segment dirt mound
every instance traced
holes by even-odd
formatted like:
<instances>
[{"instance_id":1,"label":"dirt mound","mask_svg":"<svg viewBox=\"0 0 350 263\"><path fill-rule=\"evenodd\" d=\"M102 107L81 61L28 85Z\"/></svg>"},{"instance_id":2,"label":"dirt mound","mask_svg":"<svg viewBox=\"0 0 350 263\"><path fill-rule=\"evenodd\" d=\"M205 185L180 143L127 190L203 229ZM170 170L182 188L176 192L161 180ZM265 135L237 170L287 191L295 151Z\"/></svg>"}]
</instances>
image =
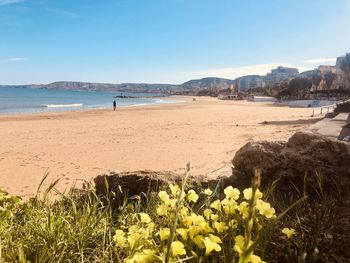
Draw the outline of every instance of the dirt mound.
<instances>
[{"instance_id":1,"label":"dirt mound","mask_svg":"<svg viewBox=\"0 0 350 263\"><path fill-rule=\"evenodd\" d=\"M113 173L106 175L100 175L94 179L95 189L96 194L101 197L107 196L117 202L127 197L139 196L144 197L153 192L157 192L170 183L176 183L180 185L182 181L182 176L173 172L167 171L161 171L141 170L143 171ZM234 185L234 176L223 176L209 180L208 178L200 177L190 177L188 179L188 184L191 188L200 190L208 188L214 189L219 193L223 192L223 189L230 185Z\"/></svg>"},{"instance_id":2,"label":"dirt mound","mask_svg":"<svg viewBox=\"0 0 350 263\"><path fill-rule=\"evenodd\" d=\"M267 184L279 178L286 182L292 183L299 187L303 185L304 178L304 174L313 175L317 173L323 176L325 184L333 184L350 185L350 144L327 138L323 136L309 133L297 132L286 142L270 142L266 141L254 142L249 142L236 153L232 162L236 170L241 177L250 178L256 168L262 169L262 183Z\"/></svg>"},{"instance_id":3,"label":"dirt mound","mask_svg":"<svg viewBox=\"0 0 350 263\"><path fill-rule=\"evenodd\" d=\"M158 191L161 186L166 183L173 182L180 182L182 177L172 172L166 171L158 172L147 170L142 171L114 173L106 175L101 175L95 178L94 180L96 192L99 195L106 195L107 192L116 192L121 189L125 194L129 196L138 195L142 193L147 193L151 191Z\"/></svg>"}]
</instances>

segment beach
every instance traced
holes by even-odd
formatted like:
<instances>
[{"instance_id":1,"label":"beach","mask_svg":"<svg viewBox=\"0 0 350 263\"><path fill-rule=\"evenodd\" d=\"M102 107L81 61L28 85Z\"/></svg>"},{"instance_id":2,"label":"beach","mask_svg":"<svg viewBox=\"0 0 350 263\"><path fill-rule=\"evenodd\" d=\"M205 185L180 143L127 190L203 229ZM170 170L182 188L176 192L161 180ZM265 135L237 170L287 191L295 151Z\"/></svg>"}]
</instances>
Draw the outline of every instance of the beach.
<instances>
[{"instance_id":1,"label":"beach","mask_svg":"<svg viewBox=\"0 0 350 263\"><path fill-rule=\"evenodd\" d=\"M192 159L192 175L197 176L214 177L230 173L232 159L236 151L246 143L253 140L287 140L294 132L304 129L317 120L310 117L312 109L304 108L277 107L270 103L239 101L223 101L207 97L197 97L195 101L190 97L178 97L174 99L185 101L181 103L119 108L115 112L111 109L90 110L33 114L4 115L0 116L0 135L1 139L0 154L0 188L15 194L26 197L34 193L44 175L50 173L45 185L60 177L58 188L63 191L76 184L80 186L83 181L88 181L98 175L116 171L127 171L146 170L183 172L187 162Z\"/></svg>"}]
</instances>

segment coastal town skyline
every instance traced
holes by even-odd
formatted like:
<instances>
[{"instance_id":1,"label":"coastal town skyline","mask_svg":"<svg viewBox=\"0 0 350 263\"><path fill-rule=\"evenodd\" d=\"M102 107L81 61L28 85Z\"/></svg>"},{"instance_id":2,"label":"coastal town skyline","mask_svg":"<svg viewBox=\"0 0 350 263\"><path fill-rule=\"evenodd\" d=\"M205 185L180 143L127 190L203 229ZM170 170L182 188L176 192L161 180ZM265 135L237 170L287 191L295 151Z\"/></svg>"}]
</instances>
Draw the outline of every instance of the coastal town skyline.
<instances>
[{"instance_id":1,"label":"coastal town skyline","mask_svg":"<svg viewBox=\"0 0 350 263\"><path fill-rule=\"evenodd\" d=\"M347 52L350 44L350 37L340 25L345 25L349 22L350 6L349 2L342 0L333 1L331 5L325 0L318 1L317 5L308 1L299 0L288 3L276 3L272 1L241 3L234 1L222 1L218 4L210 1L165 1L154 0L145 2L125 1L105 1L101 4L90 1L64 1L56 2L48 0L0 0L0 28L3 39L0 44L0 84L5 85L47 83L63 80L112 83L164 83L179 84L191 79L206 77L218 77L232 79L247 75L265 75L278 66L297 68L301 72L313 69L322 64L335 65L336 57Z\"/></svg>"}]
</instances>

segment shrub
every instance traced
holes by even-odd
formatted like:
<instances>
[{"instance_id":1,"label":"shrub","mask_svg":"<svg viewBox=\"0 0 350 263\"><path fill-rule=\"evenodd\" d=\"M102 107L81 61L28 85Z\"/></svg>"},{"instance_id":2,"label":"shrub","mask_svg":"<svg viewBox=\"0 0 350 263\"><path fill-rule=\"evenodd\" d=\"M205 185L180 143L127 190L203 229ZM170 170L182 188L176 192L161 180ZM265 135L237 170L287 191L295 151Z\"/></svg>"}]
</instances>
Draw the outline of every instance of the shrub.
<instances>
[{"instance_id":1,"label":"shrub","mask_svg":"<svg viewBox=\"0 0 350 263\"><path fill-rule=\"evenodd\" d=\"M253 262L264 262L261 258L270 241L269 236L275 229L277 220L274 208L263 199L263 193L259 191L259 173L253 181L252 187L241 191L229 185L222 194L207 189L195 190L187 188L188 169L181 185L169 185L168 188L150 195L146 203L138 196L125 200L117 211L112 211L110 203L101 201L92 191L88 191L80 198L74 198L72 194L64 195L52 204L47 197L47 191L41 199L38 195L24 203L18 198L3 192L0 210L11 211L0 214L0 261L11 262L126 262ZM295 233L290 229L285 229L280 233L290 237Z\"/></svg>"}]
</instances>

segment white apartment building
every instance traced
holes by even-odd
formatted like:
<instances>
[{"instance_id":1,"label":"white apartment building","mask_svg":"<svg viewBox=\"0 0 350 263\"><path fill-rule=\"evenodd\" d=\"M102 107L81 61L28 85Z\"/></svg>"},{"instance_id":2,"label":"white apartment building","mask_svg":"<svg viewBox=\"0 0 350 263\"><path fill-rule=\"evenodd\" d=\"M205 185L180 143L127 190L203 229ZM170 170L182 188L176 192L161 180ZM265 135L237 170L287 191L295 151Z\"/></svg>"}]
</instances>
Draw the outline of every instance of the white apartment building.
<instances>
[{"instance_id":1,"label":"white apartment building","mask_svg":"<svg viewBox=\"0 0 350 263\"><path fill-rule=\"evenodd\" d=\"M299 73L298 69L294 68L290 68L281 66L279 66L275 69L272 69L271 72L266 75L265 81L267 85L272 85L298 76L300 74Z\"/></svg>"},{"instance_id":2,"label":"white apartment building","mask_svg":"<svg viewBox=\"0 0 350 263\"><path fill-rule=\"evenodd\" d=\"M264 76L254 75L247 75L249 76L244 76L236 79L236 84L237 92L244 92L250 89L255 88L265 87L266 86L264 78Z\"/></svg>"}]
</instances>

